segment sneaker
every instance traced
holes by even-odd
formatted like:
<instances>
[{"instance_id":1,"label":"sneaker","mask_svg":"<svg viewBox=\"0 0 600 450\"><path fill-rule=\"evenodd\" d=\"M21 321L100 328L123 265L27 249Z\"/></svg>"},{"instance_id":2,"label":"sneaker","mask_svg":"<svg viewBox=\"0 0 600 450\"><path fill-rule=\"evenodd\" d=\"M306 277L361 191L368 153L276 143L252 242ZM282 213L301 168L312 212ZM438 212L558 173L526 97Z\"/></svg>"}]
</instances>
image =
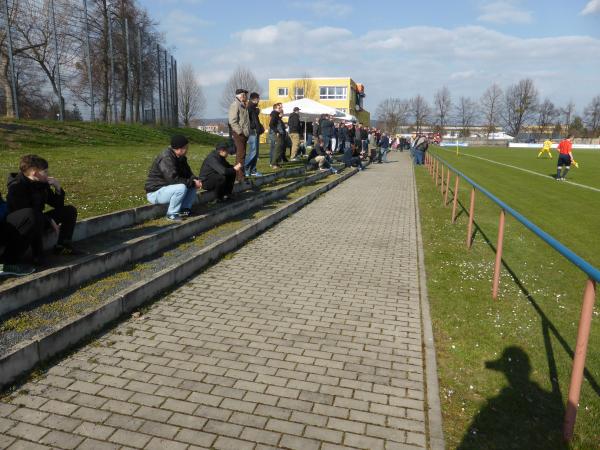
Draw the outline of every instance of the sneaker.
<instances>
[{"instance_id":1,"label":"sneaker","mask_svg":"<svg viewBox=\"0 0 600 450\"><path fill-rule=\"evenodd\" d=\"M192 210L188 208L183 208L185 209L181 209L178 215L183 218L185 218L189 217L193 215Z\"/></svg>"},{"instance_id":2,"label":"sneaker","mask_svg":"<svg viewBox=\"0 0 600 450\"><path fill-rule=\"evenodd\" d=\"M25 264L0 264L0 276L10 276L10 275L19 277L20 276L25 276L30 274L34 272L35 268L33 266Z\"/></svg>"},{"instance_id":3,"label":"sneaker","mask_svg":"<svg viewBox=\"0 0 600 450\"><path fill-rule=\"evenodd\" d=\"M300 160L296 157L295 157L291 159L290 158L290 162L296 162Z\"/></svg>"},{"instance_id":4,"label":"sneaker","mask_svg":"<svg viewBox=\"0 0 600 450\"><path fill-rule=\"evenodd\" d=\"M261 172L257 171L256 171L251 174L251 175L255 177L261 177L264 175Z\"/></svg>"},{"instance_id":5,"label":"sneaker","mask_svg":"<svg viewBox=\"0 0 600 450\"><path fill-rule=\"evenodd\" d=\"M53 253L56 255L71 256L81 255L84 253L79 250L75 248L69 243L64 242L66 243L59 243L55 245L53 249Z\"/></svg>"},{"instance_id":6,"label":"sneaker","mask_svg":"<svg viewBox=\"0 0 600 450\"><path fill-rule=\"evenodd\" d=\"M251 175L251 173L247 171L245 171L244 174L245 177L250 177Z\"/></svg>"},{"instance_id":7,"label":"sneaker","mask_svg":"<svg viewBox=\"0 0 600 450\"><path fill-rule=\"evenodd\" d=\"M337 174L338 172L338 170L334 168L332 168L330 169L332 174Z\"/></svg>"},{"instance_id":8,"label":"sneaker","mask_svg":"<svg viewBox=\"0 0 600 450\"><path fill-rule=\"evenodd\" d=\"M181 222L182 220L182 219L179 214L169 214L171 215L167 215L166 218L167 220L175 222Z\"/></svg>"}]
</instances>

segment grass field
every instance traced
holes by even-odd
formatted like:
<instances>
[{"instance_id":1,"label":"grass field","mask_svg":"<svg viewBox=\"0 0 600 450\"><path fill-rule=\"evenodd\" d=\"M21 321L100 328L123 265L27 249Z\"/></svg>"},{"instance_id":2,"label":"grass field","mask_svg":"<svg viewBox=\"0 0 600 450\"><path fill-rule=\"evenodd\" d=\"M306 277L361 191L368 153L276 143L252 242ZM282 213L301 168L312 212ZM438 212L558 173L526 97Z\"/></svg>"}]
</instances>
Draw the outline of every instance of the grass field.
<instances>
[{"instance_id":1,"label":"grass field","mask_svg":"<svg viewBox=\"0 0 600 450\"><path fill-rule=\"evenodd\" d=\"M67 194L67 201L78 208L80 219L148 203L143 187L150 166L154 157L167 146L171 135L177 133L187 135L191 142L188 157L192 170L198 174L203 158L214 148L214 144L224 138L193 129L143 126L139 125L114 125L77 122L22 121L18 122L0 121L0 193L6 194L6 179L9 173L17 170L20 156L29 153L37 153L49 161L51 174L59 178ZM267 148L263 143L258 168L264 172L270 172Z\"/></svg>"},{"instance_id":2,"label":"grass field","mask_svg":"<svg viewBox=\"0 0 600 450\"><path fill-rule=\"evenodd\" d=\"M499 209L488 200L478 194L475 208L476 230L473 248L468 252L465 247L467 214L463 210L454 226L450 222L450 207L444 207L439 190L423 166L416 169L429 293L436 344L444 425L448 448L475 449L568 449L561 441L562 424L585 278L582 273L512 218L507 218L504 248L504 264L499 301L490 299ZM600 243L596 238L600 214L596 206L600 200L600 192L576 186L472 157L476 156L526 169L544 175L553 174L556 164L555 160L536 160L537 151L519 149L485 148L462 149L459 157L451 151L436 147L430 149L529 218L535 223L596 265L600 264ZM582 449L600 448L600 308L596 305L593 324L573 448ZM599 188L600 152L573 151L582 168L572 170L571 181ZM463 207L468 207L469 188L463 183L458 192Z\"/></svg>"}]
</instances>

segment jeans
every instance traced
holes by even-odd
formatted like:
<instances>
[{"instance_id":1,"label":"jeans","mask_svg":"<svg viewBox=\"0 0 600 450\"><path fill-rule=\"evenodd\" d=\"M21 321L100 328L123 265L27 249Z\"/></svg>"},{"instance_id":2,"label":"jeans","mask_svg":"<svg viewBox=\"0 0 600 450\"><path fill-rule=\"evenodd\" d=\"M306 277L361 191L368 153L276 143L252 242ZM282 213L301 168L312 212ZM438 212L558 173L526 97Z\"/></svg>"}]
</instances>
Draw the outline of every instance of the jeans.
<instances>
[{"instance_id":1,"label":"jeans","mask_svg":"<svg viewBox=\"0 0 600 450\"><path fill-rule=\"evenodd\" d=\"M259 136L256 134L251 134L248 139L249 151L246 156L245 161L245 172L252 173L256 172L256 167L258 159L259 145Z\"/></svg>"},{"instance_id":2,"label":"jeans","mask_svg":"<svg viewBox=\"0 0 600 450\"><path fill-rule=\"evenodd\" d=\"M379 160L388 163L387 156L389 149L387 148L383 148L383 146L380 150L380 156Z\"/></svg>"},{"instance_id":3,"label":"jeans","mask_svg":"<svg viewBox=\"0 0 600 450\"><path fill-rule=\"evenodd\" d=\"M323 141L323 145L325 150L329 149L330 144L332 139L331 136L323 135L322 137Z\"/></svg>"},{"instance_id":4,"label":"jeans","mask_svg":"<svg viewBox=\"0 0 600 450\"><path fill-rule=\"evenodd\" d=\"M331 139L331 151L335 153L337 149L337 138L333 137Z\"/></svg>"},{"instance_id":5,"label":"jeans","mask_svg":"<svg viewBox=\"0 0 600 450\"><path fill-rule=\"evenodd\" d=\"M415 164L418 165L423 165L424 163L424 156L425 152L421 150L417 149L414 150L415 158Z\"/></svg>"},{"instance_id":6,"label":"jeans","mask_svg":"<svg viewBox=\"0 0 600 450\"><path fill-rule=\"evenodd\" d=\"M167 216L179 213L183 209L191 209L197 197L195 188L188 188L183 184L176 184L165 186L154 192L147 193L147 200L152 204L168 204Z\"/></svg>"}]
</instances>

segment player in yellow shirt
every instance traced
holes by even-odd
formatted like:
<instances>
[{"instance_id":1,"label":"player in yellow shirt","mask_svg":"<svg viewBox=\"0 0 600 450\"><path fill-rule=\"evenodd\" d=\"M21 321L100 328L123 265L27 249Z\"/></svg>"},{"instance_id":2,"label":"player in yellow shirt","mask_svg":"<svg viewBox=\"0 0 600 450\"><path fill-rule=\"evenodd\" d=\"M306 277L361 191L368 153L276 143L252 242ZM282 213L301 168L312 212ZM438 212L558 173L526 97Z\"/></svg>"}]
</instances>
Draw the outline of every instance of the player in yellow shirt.
<instances>
[{"instance_id":1,"label":"player in yellow shirt","mask_svg":"<svg viewBox=\"0 0 600 450\"><path fill-rule=\"evenodd\" d=\"M543 144L543 148L541 150L538 154L537 158L539 158L544 154L548 153L547 154L549 158L552 158L552 154L551 150L552 146L552 142L550 139L546 139Z\"/></svg>"}]
</instances>

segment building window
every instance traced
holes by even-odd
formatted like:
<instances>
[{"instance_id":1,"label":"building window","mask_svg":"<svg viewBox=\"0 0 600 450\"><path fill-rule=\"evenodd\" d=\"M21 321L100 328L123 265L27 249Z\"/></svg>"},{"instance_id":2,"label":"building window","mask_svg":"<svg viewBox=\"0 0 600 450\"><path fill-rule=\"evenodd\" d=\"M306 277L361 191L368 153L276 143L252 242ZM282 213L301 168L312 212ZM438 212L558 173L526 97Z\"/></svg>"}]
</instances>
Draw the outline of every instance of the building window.
<instances>
[{"instance_id":1,"label":"building window","mask_svg":"<svg viewBox=\"0 0 600 450\"><path fill-rule=\"evenodd\" d=\"M296 87L295 90L295 99L301 99L305 97L304 92L304 88L302 87Z\"/></svg>"},{"instance_id":2,"label":"building window","mask_svg":"<svg viewBox=\"0 0 600 450\"><path fill-rule=\"evenodd\" d=\"M320 86L320 99L330 99L343 100L347 99L347 87L335 86Z\"/></svg>"},{"instance_id":3,"label":"building window","mask_svg":"<svg viewBox=\"0 0 600 450\"><path fill-rule=\"evenodd\" d=\"M278 88L278 96L281 97L287 97L288 95L288 88L286 87L284 88Z\"/></svg>"}]
</instances>

